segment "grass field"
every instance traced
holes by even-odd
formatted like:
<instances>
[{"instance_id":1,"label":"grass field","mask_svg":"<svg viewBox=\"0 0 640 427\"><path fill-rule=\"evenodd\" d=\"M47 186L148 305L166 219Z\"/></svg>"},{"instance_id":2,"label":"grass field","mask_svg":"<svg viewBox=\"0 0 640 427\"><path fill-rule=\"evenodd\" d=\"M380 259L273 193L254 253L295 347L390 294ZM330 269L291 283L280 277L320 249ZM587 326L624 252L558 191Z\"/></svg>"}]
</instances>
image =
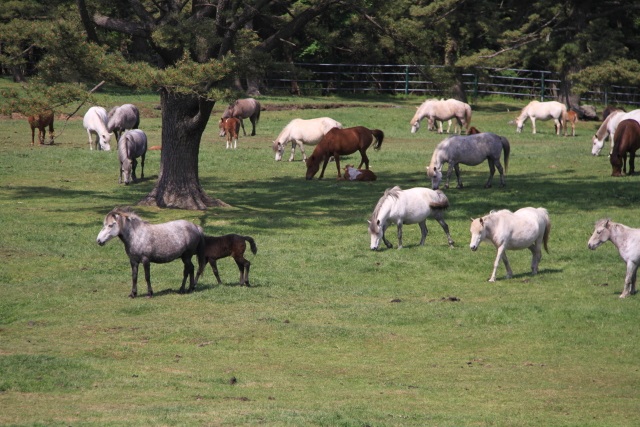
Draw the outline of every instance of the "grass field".
<instances>
[{"instance_id":1,"label":"grass field","mask_svg":"<svg viewBox=\"0 0 640 427\"><path fill-rule=\"evenodd\" d=\"M183 218L203 226L207 234L241 233L255 237L259 253L250 255L252 288L237 287L238 269L230 258L217 262L224 284L219 286L209 269L194 293L180 296L181 262L151 266L154 298L129 299L130 268L122 243L115 240L100 248L95 241L105 214L115 206L133 205L151 190L158 173L159 151L148 152L144 180L128 186L118 185L117 153L90 151L80 115L66 122L57 119L55 146L30 147L30 130L24 118L0 118L0 390L0 424L23 426L185 425L366 426L639 426L639 295L620 300L625 268L611 243L589 252L586 244L596 220L605 217L640 228L638 177L612 178L607 156L591 157L590 140L599 123L579 121L576 138L555 137L551 122L540 122L535 136L528 121L521 135L508 123L525 102L505 99L475 101L472 125L508 137L512 147L506 188L484 189L488 166L461 167L465 188L445 190L452 205L445 216L457 245L451 250L439 225L430 219L426 246L420 247L418 225L404 226L404 248L370 252L366 221L386 187L429 186L424 169L442 136L423 129L410 135L408 123L421 99L415 97L303 98L262 97L264 110L255 137L240 137L238 150L225 150L223 138L217 137L217 121L223 106L217 104L201 144L199 174L207 193L230 204L231 208L190 211L135 208L139 215L153 223ZM271 142L289 120L327 115L345 124L382 129L386 135L381 151L368 153L379 181L368 183L335 181L335 166L330 163L324 180L305 181L303 162L274 162ZM507 281L501 264L496 283L487 283L496 250L485 242L476 253L469 251L469 220L493 209L543 206L549 210L553 229L537 276L530 276L530 251L509 252L515 277ZM98 99L106 107L133 101L142 108L141 128L147 132L150 146L160 144L161 123L155 94L104 93ZM397 245L395 226L390 226L387 237ZM358 156L350 156L343 162L358 163ZM140 294L146 293L141 271Z\"/></svg>"}]
</instances>

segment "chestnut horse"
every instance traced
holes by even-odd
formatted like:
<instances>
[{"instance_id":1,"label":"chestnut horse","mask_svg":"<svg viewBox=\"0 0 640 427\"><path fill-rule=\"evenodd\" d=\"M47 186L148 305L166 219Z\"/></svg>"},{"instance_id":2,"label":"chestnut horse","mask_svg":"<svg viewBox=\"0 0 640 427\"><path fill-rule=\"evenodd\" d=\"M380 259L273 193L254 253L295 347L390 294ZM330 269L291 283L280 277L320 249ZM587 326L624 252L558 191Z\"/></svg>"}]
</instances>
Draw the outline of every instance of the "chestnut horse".
<instances>
[{"instance_id":1,"label":"chestnut horse","mask_svg":"<svg viewBox=\"0 0 640 427\"><path fill-rule=\"evenodd\" d=\"M621 120L617 127L614 136L614 146L610 158L610 162L612 166L612 176L622 176L623 173L626 173L626 161L627 153L629 153L629 176L635 173L635 153L640 147L640 123L633 119Z\"/></svg>"},{"instance_id":2,"label":"chestnut horse","mask_svg":"<svg viewBox=\"0 0 640 427\"><path fill-rule=\"evenodd\" d=\"M320 163L323 162L322 170L319 179L323 178L326 167L331 157L334 156L339 178L341 178L340 161L339 156L351 154L359 151L362 159L358 169L364 164L369 170L369 160L365 152L375 139L376 143L374 149L379 150L383 142L384 134L381 130L375 129L372 130L362 126L353 127L344 129L334 128L329 130L315 148L313 154L308 158L306 163L307 167L306 179L310 181L320 168Z\"/></svg>"},{"instance_id":3,"label":"chestnut horse","mask_svg":"<svg viewBox=\"0 0 640 427\"><path fill-rule=\"evenodd\" d=\"M234 117L227 118L221 118L219 124L220 133L218 134L221 136L226 136L226 149L232 148L237 148L237 144L239 131L240 127L240 120ZM232 146L232 140L233 142L233 147Z\"/></svg>"},{"instance_id":4,"label":"chestnut horse","mask_svg":"<svg viewBox=\"0 0 640 427\"><path fill-rule=\"evenodd\" d=\"M196 278L196 283L209 262L219 285L222 283L219 274L216 261L219 259L230 256L233 258L239 268L240 274L239 284L242 285L250 286L249 279L250 262L243 257L246 249L246 242L249 242L251 250L254 255L257 253L257 247L253 238L237 234L228 234L219 237L209 236L205 236L204 263L200 265Z\"/></svg>"},{"instance_id":5,"label":"chestnut horse","mask_svg":"<svg viewBox=\"0 0 640 427\"><path fill-rule=\"evenodd\" d=\"M377 180L377 177L373 171L365 169L357 169L352 165L347 165L344 169L344 176L340 179L351 181L373 181Z\"/></svg>"},{"instance_id":6,"label":"chestnut horse","mask_svg":"<svg viewBox=\"0 0 640 427\"><path fill-rule=\"evenodd\" d=\"M572 129L572 136L575 137L575 126L578 121L579 121L578 116L576 112L572 110L567 110L563 115L563 119L565 123L564 130L564 136L567 136L568 125L570 124ZM554 123L554 127L557 133L557 128L555 124Z\"/></svg>"},{"instance_id":7,"label":"chestnut horse","mask_svg":"<svg viewBox=\"0 0 640 427\"><path fill-rule=\"evenodd\" d=\"M32 141L31 145L34 145L35 131L36 127L39 131L39 141L40 145L44 145L46 131L46 127L50 128L49 129L49 143L51 146L54 142L54 111L49 110L39 114L33 115L28 117L28 122L30 125L32 133Z\"/></svg>"},{"instance_id":8,"label":"chestnut horse","mask_svg":"<svg viewBox=\"0 0 640 427\"><path fill-rule=\"evenodd\" d=\"M470 127L467 132L467 135L472 135L482 133L475 127Z\"/></svg>"}]
</instances>

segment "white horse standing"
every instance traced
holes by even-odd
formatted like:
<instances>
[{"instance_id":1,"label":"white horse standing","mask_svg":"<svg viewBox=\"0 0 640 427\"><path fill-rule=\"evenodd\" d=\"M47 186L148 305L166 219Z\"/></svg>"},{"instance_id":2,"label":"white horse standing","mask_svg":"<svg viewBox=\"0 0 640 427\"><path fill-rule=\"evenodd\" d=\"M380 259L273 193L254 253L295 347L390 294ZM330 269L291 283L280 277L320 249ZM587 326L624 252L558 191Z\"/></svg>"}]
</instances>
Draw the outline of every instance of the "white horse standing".
<instances>
[{"instance_id":1,"label":"white horse standing","mask_svg":"<svg viewBox=\"0 0 640 427\"><path fill-rule=\"evenodd\" d=\"M422 103L418 108L410 123L411 125L411 133L416 133L420 127L420 121L427 116L428 120L428 128L431 129L434 125L438 120L438 133L442 133L442 122L455 118L461 130L463 126L467 129L469 128L472 114L471 108L469 104L453 99L441 100L431 99Z\"/></svg>"},{"instance_id":2,"label":"white horse standing","mask_svg":"<svg viewBox=\"0 0 640 427\"><path fill-rule=\"evenodd\" d=\"M611 152L614 144L614 137L615 131L620 122L626 119L634 119L640 123L640 109L629 111L628 113L620 110L615 111L608 115L592 139L592 154L596 156L600 153L604 145L604 142L607 136L610 136Z\"/></svg>"},{"instance_id":3,"label":"white horse standing","mask_svg":"<svg viewBox=\"0 0 640 427\"><path fill-rule=\"evenodd\" d=\"M291 155L289 159L290 162L294 160L296 144L299 147L303 157L302 161L306 161L306 156L303 144L312 145L317 145L327 132L331 129L335 127L342 129L342 124L328 117L321 117L312 119L294 119L285 126L273 143L273 149L275 152L275 160L280 161L283 156L285 148L288 142L291 142Z\"/></svg>"},{"instance_id":4,"label":"white horse standing","mask_svg":"<svg viewBox=\"0 0 640 427\"><path fill-rule=\"evenodd\" d=\"M588 248L594 250L607 241L610 240L618 250L620 257L626 262L626 272L624 288L620 298L625 298L636 293L636 279L638 266L640 265L640 229L635 229L619 223L614 222L609 219L602 219L596 222L594 232L588 242Z\"/></svg>"},{"instance_id":5,"label":"white horse standing","mask_svg":"<svg viewBox=\"0 0 640 427\"><path fill-rule=\"evenodd\" d=\"M472 219L470 230L471 236L470 249L475 252L482 241L491 241L497 249L497 254L489 282L494 282L496 278L496 272L501 259L504 263L507 271L507 278L511 278L513 274L506 253L507 249L519 250L528 248L532 253L532 260L531 267L533 276L538 273L538 266L542 256L542 244L548 253L547 244L551 228L550 218L546 209L526 207L514 212L507 210L493 211L482 218Z\"/></svg>"},{"instance_id":6,"label":"white horse standing","mask_svg":"<svg viewBox=\"0 0 640 427\"><path fill-rule=\"evenodd\" d=\"M413 224L418 223L422 233L420 245L424 245L428 230L425 222L428 217L435 218L441 226L447 236L449 246L453 248L454 242L450 235L448 226L444 220L444 211L449 205L448 199L444 193L426 188L417 187L406 190L402 190L399 186L387 189L376 205L369 222L369 231L371 239L371 250L377 250L381 238L388 249L393 245L386 239L385 234L389 222L397 223L398 249L402 249L402 230L403 224Z\"/></svg>"},{"instance_id":7,"label":"white horse standing","mask_svg":"<svg viewBox=\"0 0 640 427\"><path fill-rule=\"evenodd\" d=\"M517 133L521 133L525 122L527 119L531 119L532 127L533 128L532 133L536 135L536 121L537 119L545 121L548 120L553 119L556 127L556 134L560 136L561 129L565 127L564 116L566 114L567 110L566 106L560 102L554 101L542 102L533 100L522 109L516 120L517 129Z\"/></svg>"},{"instance_id":8,"label":"white horse standing","mask_svg":"<svg viewBox=\"0 0 640 427\"><path fill-rule=\"evenodd\" d=\"M96 139L95 143L96 149L101 149L106 151L110 151L110 139L112 134L108 131L107 126L108 118L106 110L102 107L95 106L90 108L84 116L83 121L83 126L87 131L89 139L89 146L92 151L94 142L92 134L96 134Z\"/></svg>"}]
</instances>

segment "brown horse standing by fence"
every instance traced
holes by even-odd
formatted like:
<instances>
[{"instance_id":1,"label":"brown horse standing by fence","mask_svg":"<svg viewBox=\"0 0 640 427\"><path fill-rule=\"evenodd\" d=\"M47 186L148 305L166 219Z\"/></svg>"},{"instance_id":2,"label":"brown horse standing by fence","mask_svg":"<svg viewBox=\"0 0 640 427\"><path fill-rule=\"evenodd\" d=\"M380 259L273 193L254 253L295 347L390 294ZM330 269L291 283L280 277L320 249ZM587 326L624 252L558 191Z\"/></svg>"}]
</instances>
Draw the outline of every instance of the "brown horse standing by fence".
<instances>
[{"instance_id":1,"label":"brown horse standing by fence","mask_svg":"<svg viewBox=\"0 0 640 427\"><path fill-rule=\"evenodd\" d=\"M362 159L358 169L364 164L369 170L369 160L365 152L375 139L376 143L374 149L379 150L383 142L384 134L381 130L375 129L372 130L362 126L341 129L335 128L329 130L315 148L313 154L306 160L307 168L306 179L310 181L320 168L320 163L323 162L322 170L319 179L323 178L326 167L331 157L334 157L338 172L338 178L341 178L340 161L339 155L345 155L354 153L359 150Z\"/></svg>"},{"instance_id":2,"label":"brown horse standing by fence","mask_svg":"<svg viewBox=\"0 0 640 427\"><path fill-rule=\"evenodd\" d=\"M635 173L635 153L640 147L640 123L633 119L621 120L617 127L614 136L614 146L610 158L610 162L612 166L612 176L622 176L626 171L626 161L627 153L629 153L629 176Z\"/></svg>"},{"instance_id":3,"label":"brown horse standing by fence","mask_svg":"<svg viewBox=\"0 0 640 427\"><path fill-rule=\"evenodd\" d=\"M220 133L218 134L221 136L226 136L226 148L237 148L237 144L239 131L240 127L240 120L234 117L227 118L221 118L219 124ZM233 141L233 147L231 146Z\"/></svg>"},{"instance_id":4,"label":"brown horse standing by fence","mask_svg":"<svg viewBox=\"0 0 640 427\"><path fill-rule=\"evenodd\" d=\"M200 265L196 278L196 282L203 273L207 263L210 263L218 284L222 284L219 274L216 261L219 259L230 256L234 259L240 271L240 277L239 281L240 285L250 286L249 279L250 262L243 257L246 249L246 242L249 242L253 254L257 254L257 247L253 238L236 234L228 234L219 237L209 236L205 236L205 247L204 252L205 262Z\"/></svg>"},{"instance_id":5,"label":"brown horse standing by fence","mask_svg":"<svg viewBox=\"0 0 640 427\"><path fill-rule=\"evenodd\" d=\"M29 116L27 120L30 125L32 133L32 141L31 145L34 145L35 133L36 127L39 131L39 141L40 145L44 145L45 138L46 132L46 127L50 128L49 129L49 143L51 146L54 142L54 111L49 110L42 113L35 115Z\"/></svg>"}]
</instances>

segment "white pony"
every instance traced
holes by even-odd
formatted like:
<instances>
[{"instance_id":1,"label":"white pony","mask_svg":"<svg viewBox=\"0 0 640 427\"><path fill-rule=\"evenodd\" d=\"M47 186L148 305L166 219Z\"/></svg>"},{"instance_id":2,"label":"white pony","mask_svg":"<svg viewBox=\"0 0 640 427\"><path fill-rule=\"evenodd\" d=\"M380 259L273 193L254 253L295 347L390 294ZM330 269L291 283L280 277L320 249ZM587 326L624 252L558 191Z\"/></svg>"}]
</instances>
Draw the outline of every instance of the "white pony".
<instances>
[{"instance_id":1,"label":"white pony","mask_svg":"<svg viewBox=\"0 0 640 427\"><path fill-rule=\"evenodd\" d=\"M292 146L289 162L294 161L296 143L298 145L303 157L303 161L307 160L303 144L312 145L317 145L327 132L331 129L335 127L342 129L342 124L328 117L322 117L311 119L294 119L285 126L273 143L273 149L275 152L275 160L279 161L282 159L285 147L289 141Z\"/></svg>"},{"instance_id":2,"label":"white pony","mask_svg":"<svg viewBox=\"0 0 640 427\"><path fill-rule=\"evenodd\" d=\"M521 133L525 122L527 119L531 119L532 127L533 128L532 133L536 135L536 119L545 121L548 120L553 119L556 127L556 134L560 136L561 129L565 127L564 116L566 114L567 110L566 106L560 102L554 101L542 102L533 100L522 109L516 120L517 130L516 128L517 133Z\"/></svg>"},{"instance_id":3,"label":"white pony","mask_svg":"<svg viewBox=\"0 0 640 427\"><path fill-rule=\"evenodd\" d=\"M504 263L507 271L507 278L511 278L513 274L506 253L507 248L516 250L528 248L532 253L532 259L531 268L534 275L538 273L538 266L542 256L542 244L548 253L547 244L551 227L550 219L546 209L526 207L514 212L507 210L492 211L487 215L481 218L473 219L470 228L471 236L470 249L475 252L482 241L490 241L497 247L497 254L489 282L495 282L497 269L501 259Z\"/></svg>"},{"instance_id":4,"label":"white pony","mask_svg":"<svg viewBox=\"0 0 640 427\"><path fill-rule=\"evenodd\" d=\"M87 131L89 139L89 146L92 151L94 142L92 135L93 133L97 136L95 143L96 149L101 149L106 151L110 151L110 139L112 134L107 129L108 118L106 110L102 107L95 106L90 108L84 116L83 121L83 126Z\"/></svg>"},{"instance_id":5,"label":"white pony","mask_svg":"<svg viewBox=\"0 0 640 427\"><path fill-rule=\"evenodd\" d=\"M604 141L608 135L610 138L611 148L611 152L614 144L614 135L618 125L622 120L629 119L634 119L640 123L640 108L629 112L620 111L620 110L610 113L601 125L592 140L592 155L598 156L604 145Z\"/></svg>"},{"instance_id":6,"label":"white pony","mask_svg":"<svg viewBox=\"0 0 640 427\"><path fill-rule=\"evenodd\" d=\"M638 266L640 265L640 229L631 228L622 224L613 222L609 219L602 219L596 222L594 232L588 242L588 248L594 250L607 241L610 240L618 250L620 256L626 263L626 272L624 288L620 298L624 298L636 293L636 278Z\"/></svg>"},{"instance_id":7,"label":"white pony","mask_svg":"<svg viewBox=\"0 0 640 427\"><path fill-rule=\"evenodd\" d=\"M425 220L429 217L435 218L439 223L447 236L449 246L453 248L454 242L450 235L448 226L444 220L444 211L449 205L448 199L444 193L426 188L417 187L406 190L402 190L398 185L386 190L378 202L369 221L369 231L371 239L370 249L377 250L381 238L388 249L393 245L387 240L384 234L389 222L397 223L398 249L402 249L402 230L403 224L419 224L422 234L420 245L424 245L428 231Z\"/></svg>"},{"instance_id":8,"label":"white pony","mask_svg":"<svg viewBox=\"0 0 640 427\"><path fill-rule=\"evenodd\" d=\"M427 116L428 120L428 128L432 129L436 121L438 121L438 133L442 133L442 121L446 121L455 118L461 130L463 126L467 129L469 128L472 114L471 108L469 104L453 99L442 100L430 99L422 103L418 108L410 123L411 125L411 133L416 133L420 127L420 121Z\"/></svg>"}]
</instances>

